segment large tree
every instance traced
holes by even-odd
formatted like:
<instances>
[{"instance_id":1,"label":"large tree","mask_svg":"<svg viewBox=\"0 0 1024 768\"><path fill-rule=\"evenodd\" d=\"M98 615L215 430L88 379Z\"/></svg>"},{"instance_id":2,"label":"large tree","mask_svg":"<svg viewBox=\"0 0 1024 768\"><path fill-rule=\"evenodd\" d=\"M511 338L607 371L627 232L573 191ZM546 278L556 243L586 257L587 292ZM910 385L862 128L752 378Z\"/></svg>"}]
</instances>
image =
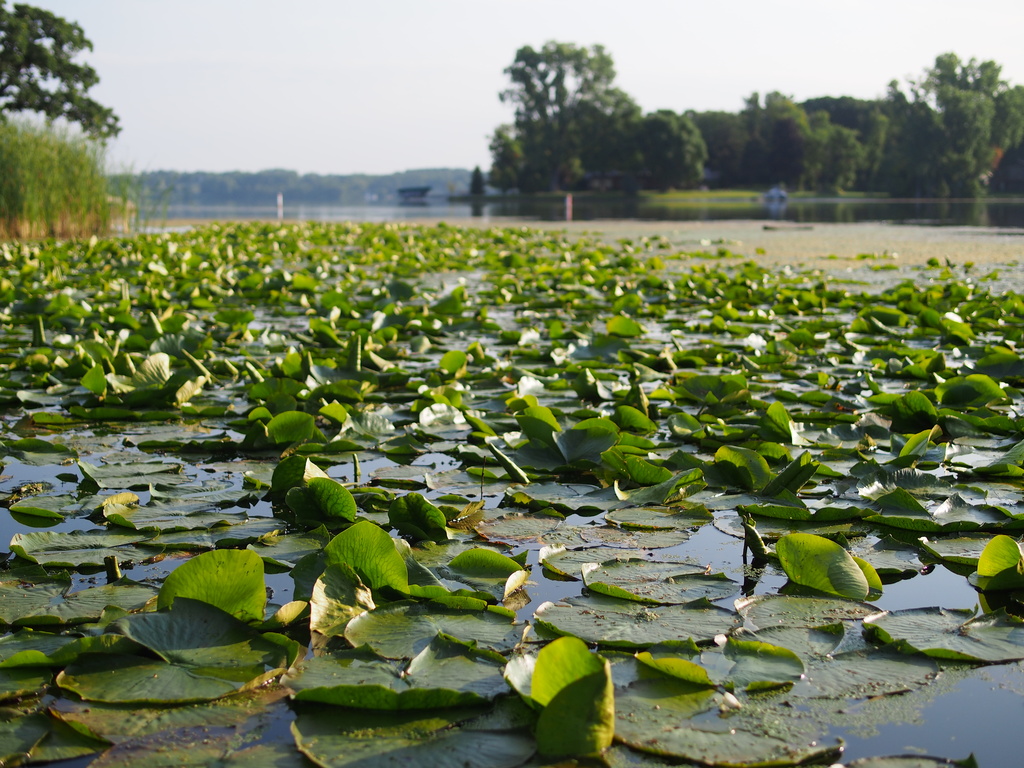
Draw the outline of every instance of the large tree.
<instances>
[{"instance_id":1,"label":"large tree","mask_svg":"<svg viewBox=\"0 0 1024 768\"><path fill-rule=\"evenodd\" d=\"M691 119L668 110L659 110L645 116L640 127L640 141L646 170L650 173L651 183L661 190L696 186L702 178L708 153L700 131Z\"/></svg>"},{"instance_id":2,"label":"large tree","mask_svg":"<svg viewBox=\"0 0 1024 768\"><path fill-rule=\"evenodd\" d=\"M519 49L513 62L505 71L511 82L511 86L500 94L501 101L514 104L516 138L523 152L523 166L518 185L522 191L552 190L570 188L583 173L581 154L584 143L585 121L593 121L596 114L610 116L622 112L630 97L613 86L615 71L611 56L598 44L590 48L550 41L538 51L528 45Z\"/></svg>"},{"instance_id":3,"label":"large tree","mask_svg":"<svg viewBox=\"0 0 1024 768\"><path fill-rule=\"evenodd\" d=\"M749 136L743 117L736 113L719 111L691 112L687 114L699 129L707 150L707 166L710 173L708 183L719 187L732 187L747 181L743 174L743 159Z\"/></svg>"},{"instance_id":4,"label":"large tree","mask_svg":"<svg viewBox=\"0 0 1024 768\"><path fill-rule=\"evenodd\" d=\"M993 61L961 61L954 53L939 55L921 80L910 82L906 94L895 81L890 86L887 107L894 131L893 141L889 144L894 191L910 194L972 196L980 193L1004 151L1019 144L1024 136L1024 86L1010 87L1001 77L1001 67Z\"/></svg>"},{"instance_id":5,"label":"large tree","mask_svg":"<svg viewBox=\"0 0 1024 768\"><path fill-rule=\"evenodd\" d=\"M14 4L10 9L0 0L0 120L12 112L39 112L49 120L61 118L80 125L88 134L98 137L114 136L120 131L118 120L113 111L88 97L87 92L100 80L93 68L74 59L82 52L93 48L81 27L46 10L23 4Z\"/></svg>"}]
</instances>

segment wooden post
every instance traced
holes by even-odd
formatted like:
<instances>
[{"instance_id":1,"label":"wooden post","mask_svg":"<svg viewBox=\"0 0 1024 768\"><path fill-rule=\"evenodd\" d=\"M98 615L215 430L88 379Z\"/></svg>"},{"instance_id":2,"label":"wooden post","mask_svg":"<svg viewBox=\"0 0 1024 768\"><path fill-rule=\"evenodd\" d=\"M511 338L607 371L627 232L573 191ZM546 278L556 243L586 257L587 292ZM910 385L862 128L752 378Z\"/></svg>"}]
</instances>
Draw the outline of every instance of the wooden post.
<instances>
[{"instance_id":1,"label":"wooden post","mask_svg":"<svg viewBox=\"0 0 1024 768\"><path fill-rule=\"evenodd\" d=\"M283 193L279 192L277 196L277 217L279 221L283 221L284 216L284 212Z\"/></svg>"},{"instance_id":2,"label":"wooden post","mask_svg":"<svg viewBox=\"0 0 1024 768\"><path fill-rule=\"evenodd\" d=\"M573 200L571 194L567 194L565 200L565 221L572 221L573 217Z\"/></svg>"}]
</instances>

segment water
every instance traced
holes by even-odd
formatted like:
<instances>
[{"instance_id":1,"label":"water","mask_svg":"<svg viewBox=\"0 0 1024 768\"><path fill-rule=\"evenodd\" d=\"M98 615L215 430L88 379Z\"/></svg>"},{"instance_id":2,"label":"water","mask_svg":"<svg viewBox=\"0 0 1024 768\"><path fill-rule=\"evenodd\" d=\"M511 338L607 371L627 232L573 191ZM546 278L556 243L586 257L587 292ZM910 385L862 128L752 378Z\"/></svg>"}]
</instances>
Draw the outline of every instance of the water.
<instances>
[{"instance_id":1,"label":"water","mask_svg":"<svg viewBox=\"0 0 1024 768\"><path fill-rule=\"evenodd\" d=\"M942 226L975 226L1005 228L1024 228L1024 197L980 200L898 200L880 199L796 198L784 203L766 203L754 197L725 200L618 198L577 197L573 200L573 219L581 221L615 219L678 221L750 220L782 221L798 223L850 223L873 222ZM528 220L556 221L565 220L565 202L559 199L524 198L481 203L453 202L443 198L430 198L418 204L369 204L356 206L284 205L284 216L288 219L327 221L400 221L427 218L435 219ZM175 206L151 215L150 219L207 219L214 220L273 219L277 217L276 204L262 206Z\"/></svg>"}]
</instances>

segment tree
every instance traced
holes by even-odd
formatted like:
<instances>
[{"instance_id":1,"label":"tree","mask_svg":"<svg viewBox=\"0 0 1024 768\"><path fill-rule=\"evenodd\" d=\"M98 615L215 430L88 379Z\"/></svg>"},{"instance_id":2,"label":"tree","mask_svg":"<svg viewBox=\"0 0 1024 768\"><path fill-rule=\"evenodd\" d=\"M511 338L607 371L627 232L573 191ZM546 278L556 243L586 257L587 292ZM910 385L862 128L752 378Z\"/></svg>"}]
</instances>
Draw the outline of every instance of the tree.
<instances>
[{"instance_id":1,"label":"tree","mask_svg":"<svg viewBox=\"0 0 1024 768\"><path fill-rule=\"evenodd\" d=\"M489 145L492 161L492 165L489 175L489 184L505 193L511 189L519 187L519 179L523 157L521 145L515 135L515 127L508 125L503 125L498 127L492 137Z\"/></svg>"},{"instance_id":2,"label":"tree","mask_svg":"<svg viewBox=\"0 0 1024 768\"><path fill-rule=\"evenodd\" d=\"M74 60L79 53L93 48L81 27L46 10L17 3L7 10L4 0L0 0L0 120L10 113L27 111L40 113L50 120L61 118L80 125L86 133L101 138L115 136L120 130L117 119L112 110L87 97L87 92L100 81L95 70Z\"/></svg>"},{"instance_id":3,"label":"tree","mask_svg":"<svg viewBox=\"0 0 1024 768\"><path fill-rule=\"evenodd\" d=\"M827 112L821 109L810 116L810 130L805 145L804 170L804 186L825 191L835 192L853 187L864 155L863 148L858 139L857 131L845 126L832 123Z\"/></svg>"},{"instance_id":4,"label":"tree","mask_svg":"<svg viewBox=\"0 0 1024 768\"><path fill-rule=\"evenodd\" d=\"M700 132L692 120L669 110L659 110L645 116L640 127L640 142L646 170L650 173L651 183L662 190L695 186L701 180L707 156L707 150Z\"/></svg>"},{"instance_id":5,"label":"tree","mask_svg":"<svg viewBox=\"0 0 1024 768\"><path fill-rule=\"evenodd\" d=\"M1005 150L1017 145L1024 136L1024 86L1011 88L1001 78L1001 67L993 61L961 61L953 52L939 55L921 80L909 82L909 94L903 92L895 81L890 85L887 106L894 130L894 140L890 145L890 156L899 175L894 174L895 191L912 194L973 196L980 193Z\"/></svg>"},{"instance_id":6,"label":"tree","mask_svg":"<svg viewBox=\"0 0 1024 768\"><path fill-rule=\"evenodd\" d=\"M735 113L718 111L687 114L699 129L707 150L707 165L710 172L709 183L723 187L731 187L746 181L742 174L742 166L748 135L742 116Z\"/></svg>"},{"instance_id":7,"label":"tree","mask_svg":"<svg viewBox=\"0 0 1024 768\"><path fill-rule=\"evenodd\" d=\"M519 186L524 191L568 189L583 173L581 150L584 143L583 115L610 115L622 109L623 103L632 100L613 85L615 71L611 56L599 44L588 48L551 41L538 51L527 45L519 49L512 64L505 71L511 82L511 86L500 94L501 101L515 105L515 134L523 153L523 165L519 177Z\"/></svg>"},{"instance_id":8,"label":"tree","mask_svg":"<svg viewBox=\"0 0 1024 768\"><path fill-rule=\"evenodd\" d=\"M483 174L479 166L475 166L472 172L469 191L470 195L481 196L485 194L485 184Z\"/></svg>"}]
</instances>

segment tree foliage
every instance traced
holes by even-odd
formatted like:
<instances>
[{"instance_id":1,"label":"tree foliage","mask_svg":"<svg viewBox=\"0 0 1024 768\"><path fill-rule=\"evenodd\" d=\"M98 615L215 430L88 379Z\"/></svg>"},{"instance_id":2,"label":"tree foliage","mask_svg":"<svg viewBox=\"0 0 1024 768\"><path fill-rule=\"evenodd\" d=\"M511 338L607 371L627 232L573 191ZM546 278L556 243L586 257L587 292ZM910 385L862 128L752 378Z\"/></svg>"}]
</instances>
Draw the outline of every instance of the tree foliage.
<instances>
[{"instance_id":1,"label":"tree foliage","mask_svg":"<svg viewBox=\"0 0 1024 768\"><path fill-rule=\"evenodd\" d=\"M687 117L665 109L646 115L640 127L640 144L647 171L650 173L652 186L663 190L693 186L700 182L707 157L707 149L698 127Z\"/></svg>"},{"instance_id":2,"label":"tree foliage","mask_svg":"<svg viewBox=\"0 0 1024 768\"><path fill-rule=\"evenodd\" d=\"M576 188L633 190L644 187L663 189L687 187L702 183L725 187L782 185L831 193L849 190L881 191L908 196L973 196L982 193L993 177L1001 190L1012 183L1013 172L998 174L1001 161L1024 167L1024 86L1012 87L1002 79L1000 66L993 61L961 61L954 53L941 54L919 79L903 86L894 80L884 98L871 100L826 96L799 103L782 93L751 94L738 112L674 112L663 109L645 116L630 96L615 86L612 58L601 46L586 48L550 41L540 50L522 47L506 72L512 84L500 96L515 107L514 124L498 127L491 140L491 183L501 189L528 192Z\"/></svg>"},{"instance_id":3,"label":"tree foliage","mask_svg":"<svg viewBox=\"0 0 1024 768\"><path fill-rule=\"evenodd\" d=\"M897 193L942 196L974 196L981 192L1006 149L1016 147L1024 137L1024 86L1010 87L1001 77L1001 67L993 61L961 61L953 52L937 56L935 63L919 81L910 81L906 93L895 80L890 84L886 107L895 132L888 148L891 188Z\"/></svg>"},{"instance_id":4,"label":"tree foliage","mask_svg":"<svg viewBox=\"0 0 1024 768\"><path fill-rule=\"evenodd\" d=\"M535 189L544 184L551 190L569 188L581 175L580 153L582 144L583 112L605 114L613 111L625 95L613 87L615 72L611 56L599 44L589 48L551 41L538 51L528 45L519 49L513 62L505 71L511 86L500 94L501 100L515 106L515 129L523 150L527 169L527 186Z\"/></svg>"},{"instance_id":5,"label":"tree foliage","mask_svg":"<svg viewBox=\"0 0 1024 768\"><path fill-rule=\"evenodd\" d=\"M551 41L538 50L528 46L519 49L512 64L505 70L511 84L499 97L515 107L514 124L498 127L491 139L492 168L490 174L491 184L505 191L515 188L524 192L573 189L584 183L588 175L608 182L614 178L621 189L635 189L643 177L662 187L697 183L701 176L705 152L701 136L688 118L667 111L645 116L630 96L614 85L615 71L611 56L599 44L589 48Z\"/></svg>"},{"instance_id":6,"label":"tree foliage","mask_svg":"<svg viewBox=\"0 0 1024 768\"><path fill-rule=\"evenodd\" d=\"M23 4L14 4L10 9L0 0L0 118L15 112L38 112L50 120L61 118L80 125L88 133L97 137L115 136L120 130L117 118L113 111L88 97L87 92L100 80L92 67L75 61L78 54L93 47L81 27L46 10Z\"/></svg>"},{"instance_id":7,"label":"tree foliage","mask_svg":"<svg viewBox=\"0 0 1024 768\"><path fill-rule=\"evenodd\" d=\"M472 172L470 184L469 193L477 196L485 194L485 183L483 174L479 166L475 166Z\"/></svg>"}]
</instances>

